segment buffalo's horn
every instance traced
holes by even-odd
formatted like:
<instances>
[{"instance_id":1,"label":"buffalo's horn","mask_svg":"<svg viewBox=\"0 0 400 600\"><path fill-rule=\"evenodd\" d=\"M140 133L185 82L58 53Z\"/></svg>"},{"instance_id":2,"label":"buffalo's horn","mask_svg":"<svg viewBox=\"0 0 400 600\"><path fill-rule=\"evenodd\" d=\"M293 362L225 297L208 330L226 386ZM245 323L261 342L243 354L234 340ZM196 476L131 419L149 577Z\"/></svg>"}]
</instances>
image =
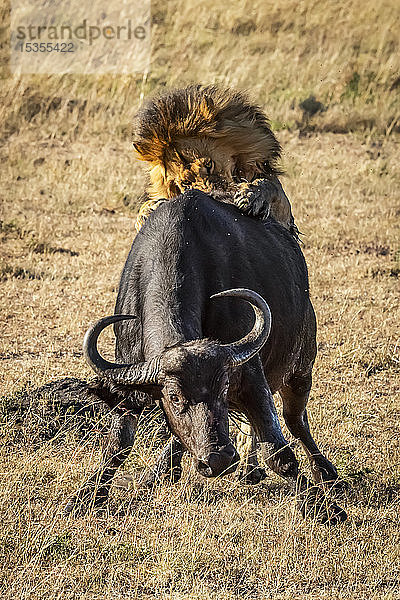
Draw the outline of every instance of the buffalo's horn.
<instances>
[{"instance_id":1,"label":"buffalo's horn","mask_svg":"<svg viewBox=\"0 0 400 600\"><path fill-rule=\"evenodd\" d=\"M212 298L227 297L238 297L248 302L253 308L255 315L255 322L251 331L241 339L236 342L228 344L221 345L229 351L232 366L239 366L252 358L260 350L267 340L271 329L271 313L268 305L262 297L257 293L251 290L243 288L225 290L210 297Z\"/></svg>"},{"instance_id":2,"label":"buffalo's horn","mask_svg":"<svg viewBox=\"0 0 400 600\"><path fill-rule=\"evenodd\" d=\"M112 380L112 382L130 385L144 385L157 384L157 380L159 371L159 358L157 357L145 363L133 364L123 364L113 363L106 360L99 354L97 347L97 341L100 333L109 325L120 321L137 318L131 315L112 315L101 319L90 326L84 337L83 348L84 355L88 364L97 374Z\"/></svg>"}]
</instances>

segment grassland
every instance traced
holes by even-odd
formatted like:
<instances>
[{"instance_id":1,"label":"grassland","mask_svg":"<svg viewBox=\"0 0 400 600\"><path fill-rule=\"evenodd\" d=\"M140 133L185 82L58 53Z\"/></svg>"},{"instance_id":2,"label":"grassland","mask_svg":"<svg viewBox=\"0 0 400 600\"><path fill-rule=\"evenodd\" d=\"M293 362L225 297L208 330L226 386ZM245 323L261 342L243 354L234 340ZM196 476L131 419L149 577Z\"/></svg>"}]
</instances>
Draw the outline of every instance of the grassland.
<instances>
[{"instance_id":1,"label":"grassland","mask_svg":"<svg viewBox=\"0 0 400 600\"><path fill-rule=\"evenodd\" d=\"M334 3L298 2L245 2L227 7L207 1L181 4L173 0L165 6L153 4L153 63L148 77L10 77L4 61L1 116L0 380L3 403L1 423L0 560L1 596L5 599L130 599L215 600L400 599L400 509L399 378L400 174L398 137L400 109L399 9L395 1ZM176 486L162 485L149 492L137 489L137 477L155 453L155 433L143 423L131 460L113 491L107 511L69 520L59 514L67 498L98 462L103 417L84 434L77 432L76 418L60 416L57 432L43 440L39 433L47 428L47 407L35 404L17 414L8 409L28 390L63 376L89 377L79 349L88 322L113 311L120 272L134 233L134 218L144 181L143 169L132 160L128 125L143 96L165 86L195 81L224 83L251 90L252 97L266 107L284 148L284 186L292 202L310 272L312 298L319 319L318 352L310 411L314 435L348 485L342 501L350 517L344 525L331 529L301 519L285 486L271 474L257 487L245 487L233 477L210 482L198 478L187 460L184 476ZM313 94L325 109L311 117L299 104ZM104 340L104 351L112 352L111 336ZM3 23L7 24L7 7L3 7Z\"/></svg>"}]
</instances>

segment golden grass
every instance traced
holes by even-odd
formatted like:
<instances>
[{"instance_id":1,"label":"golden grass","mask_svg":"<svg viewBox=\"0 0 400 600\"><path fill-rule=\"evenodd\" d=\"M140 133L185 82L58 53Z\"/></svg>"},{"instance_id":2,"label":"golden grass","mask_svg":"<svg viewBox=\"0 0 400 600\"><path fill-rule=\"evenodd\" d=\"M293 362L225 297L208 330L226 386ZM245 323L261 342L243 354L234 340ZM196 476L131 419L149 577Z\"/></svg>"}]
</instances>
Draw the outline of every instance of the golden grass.
<instances>
[{"instance_id":1,"label":"golden grass","mask_svg":"<svg viewBox=\"0 0 400 600\"><path fill-rule=\"evenodd\" d=\"M143 182L141 167L132 161L127 123L140 102L140 94L167 83L179 85L195 78L205 83L219 81L253 89L253 97L266 106L277 125L291 126L280 133L287 176L282 179L304 240L304 251L309 265L312 295L319 322L319 349L310 408L312 428L321 447L350 486L343 500L350 520L333 530L301 519L284 484L272 475L256 488L241 486L234 477L210 482L197 478L188 460L182 481L174 486L162 485L150 493L135 489L137 476L155 454L156 433L144 424L120 485L113 488L107 512L66 520L59 513L67 498L93 469L99 456L100 425L81 439L74 431L75 421L67 418L54 439L39 444L26 423L4 409L1 424L0 546L2 598L83 600L146 598L205 600L400 599L400 515L399 378L400 172L396 127L390 125L399 113L398 88L391 89L398 73L397 2L381 2L376 16L376 3L355 0L346 4L248 2L226 8L210 2L179 4L173 0L165 7L154 5L154 68L148 79L69 77L8 79L3 89L1 113L5 136L0 150L1 176L0 326L1 396L17 398L19 391L64 376L86 377L90 374L81 357L81 340L89 322L113 311L120 272L134 234L134 218ZM305 124L297 103L312 93L329 109ZM33 423L46 427L46 417L41 406L32 405ZM357 134L335 134L326 131L340 126ZM88 105L68 105L68 100L86 100ZM60 107L51 109L52 98L61 97ZM356 71L360 76L358 86L349 83ZM112 353L111 334L103 344ZM367 129L356 115L370 119ZM32 115L33 97L40 109ZM375 73L367 87L368 70Z\"/></svg>"},{"instance_id":2,"label":"golden grass","mask_svg":"<svg viewBox=\"0 0 400 600\"><path fill-rule=\"evenodd\" d=\"M29 441L13 442L16 427L11 416L4 416L2 463L3 483L0 503L3 519L1 547L5 598L312 598L399 598L399 472L398 345L399 335L398 280L399 272L398 231L399 171L395 143L386 140L380 148L355 137L327 134L305 138L286 133L282 138L288 175L283 182L291 197L305 243L304 250L309 264L313 299L319 319L319 353L310 408L313 428L322 447L351 486L345 504L350 515L347 524L332 530L301 520L284 485L272 476L258 488L245 488L236 481L204 482L188 471L176 487L164 486L151 493L114 489L108 513L74 520L64 520L59 513L67 497L93 468L99 456L93 435L79 443L70 433L33 448ZM2 390L9 397L26 385L35 386L61 376L89 376L80 353L82 335L89 321L112 311L119 274L133 235L134 213L123 198L142 186L137 166L130 161L129 150L117 142L93 145L44 143L26 135L11 144L7 175L2 181L3 212L2 249ZM150 433L140 435L128 473L136 475L155 453ZM34 168L36 159L45 159Z\"/></svg>"}]
</instances>

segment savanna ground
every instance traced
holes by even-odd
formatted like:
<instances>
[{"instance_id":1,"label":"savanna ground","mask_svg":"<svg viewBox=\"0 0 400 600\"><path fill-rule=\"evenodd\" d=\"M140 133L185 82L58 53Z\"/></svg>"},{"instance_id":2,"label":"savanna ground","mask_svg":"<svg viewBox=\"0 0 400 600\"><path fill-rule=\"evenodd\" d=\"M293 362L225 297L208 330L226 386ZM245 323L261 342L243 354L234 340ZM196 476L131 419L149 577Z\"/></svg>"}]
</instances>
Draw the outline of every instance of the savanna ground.
<instances>
[{"instance_id":1,"label":"savanna ground","mask_svg":"<svg viewBox=\"0 0 400 600\"><path fill-rule=\"evenodd\" d=\"M398 136L400 128L399 8L394 0L379 3L355 0L344 4L305 2L245 2L227 7L211 2L181 4L173 0L166 7L153 3L153 66L147 77L11 77L6 66L7 43L3 42L3 77L1 115L1 269L1 444L0 541L2 598L41 599L255 599L400 599L400 513L399 378L400 174ZM143 169L131 159L128 125L142 98L166 85L181 85L190 81L219 82L247 89L271 116L284 148L284 186L292 202L310 272L311 291L319 322L318 351L310 410L312 428L322 449L337 466L347 488L341 501L350 516L346 523L333 529L302 520L285 485L271 474L257 487L244 486L234 477L208 482L196 476L189 462L179 484L158 486L150 492L137 489L136 480L155 453L157 431L143 422L131 460L113 490L107 511L73 519L60 515L67 498L96 466L104 418L101 414L84 429L76 415L54 413L45 401L26 404L26 391L63 376L87 378L90 374L81 356L81 341L88 323L113 311L119 276L134 233L134 219L144 181ZM301 103L312 95L323 105L315 115ZM3 5L3 33L7 31L8 9ZM112 353L111 334L102 345Z\"/></svg>"}]
</instances>

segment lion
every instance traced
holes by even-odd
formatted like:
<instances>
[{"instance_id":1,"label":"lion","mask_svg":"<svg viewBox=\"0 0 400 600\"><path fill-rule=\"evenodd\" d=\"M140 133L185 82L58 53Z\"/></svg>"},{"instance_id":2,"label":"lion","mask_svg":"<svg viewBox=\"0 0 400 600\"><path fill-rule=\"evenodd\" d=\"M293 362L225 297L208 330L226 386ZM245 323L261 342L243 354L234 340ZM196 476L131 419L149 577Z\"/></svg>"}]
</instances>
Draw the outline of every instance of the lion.
<instances>
[{"instance_id":1,"label":"lion","mask_svg":"<svg viewBox=\"0 0 400 600\"><path fill-rule=\"evenodd\" d=\"M281 147L270 127L270 123L260 107L251 103L244 93L216 86L191 85L185 88L169 91L149 100L137 114L133 125L133 144L137 157L148 164L149 183L146 192L147 201L140 208L135 227L139 231L147 217L159 204L177 196L189 188L199 189L221 201L234 204L244 213L265 221L270 215L288 230L297 240L298 232L292 213L291 206L278 178L282 173L278 166L281 155Z\"/></svg>"}]
</instances>

